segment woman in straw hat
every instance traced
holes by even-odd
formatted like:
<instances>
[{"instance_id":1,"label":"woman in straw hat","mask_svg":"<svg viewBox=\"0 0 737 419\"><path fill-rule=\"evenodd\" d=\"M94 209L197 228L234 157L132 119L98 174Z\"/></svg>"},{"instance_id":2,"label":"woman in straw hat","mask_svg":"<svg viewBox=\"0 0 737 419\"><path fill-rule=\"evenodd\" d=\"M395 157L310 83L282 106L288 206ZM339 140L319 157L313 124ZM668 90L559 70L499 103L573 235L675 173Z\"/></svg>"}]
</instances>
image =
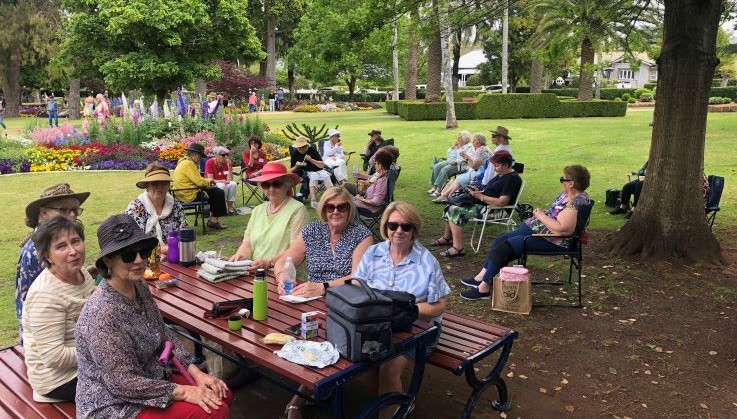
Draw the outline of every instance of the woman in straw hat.
<instances>
[{"instance_id":1,"label":"woman in straw hat","mask_svg":"<svg viewBox=\"0 0 737 419\"><path fill-rule=\"evenodd\" d=\"M176 191L176 199L185 202L190 202L195 200L200 193L206 190L207 200L211 211L207 226L214 229L224 229L227 227L219 222L219 217L227 215L227 211L224 191L216 187L214 179L207 179L201 176L199 169L199 162L205 155L205 148L201 144L193 143L185 151L185 156L180 159L173 173L173 187L175 190L184 189L180 191Z\"/></svg>"},{"instance_id":2,"label":"woman in straw hat","mask_svg":"<svg viewBox=\"0 0 737 419\"><path fill-rule=\"evenodd\" d=\"M59 214L39 226L33 233L33 240L45 268L29 288L23 307L23 344L29 382L33 390L33 399L40 402L74 401L77 381L76 345L74 335L75 325L84 304L95 289L94 280L84 267L85 257L84 229L78 221Z\"/></svg>"},{"instance_id":3,"label":"woman in straw hat","mask_svg":"<svg viewBox=\"0 0 737 419\"><path fill-rule=\"evenodd\" d=\"M317 187L319 182L323 182L326 189L332 187L333 185L330 175L324 168L325 164L315 146L309 144L306 138L302 136L298 136L294 142L291 152L290 161L291 171L303 179L302 187L300 188L300 192L303 196L307 191L306 185L307 183L312 207L316 209L318 205L317 198Z\"/></svg>"},{"instance_id":4,"label":"woman in straw hat","mask_svg":"<svg viewBox=\"0 0 737 419\"><path fill-rule=\"evenodd\" d=\"M141 230L148 234L154 234L159 241L161 254L165 256L168 252L167 236L170 231L177 230L188 226L187 219L181 204L177 202L169 192L171 180L169 169L155 162L148 165L143 179L137 182L136 187L146 190L129 204L125 212L133 217Z\"/></svg>"},{"instance_id":5,"label":"woman in straw hat","mask_svg":"<svg viewBox=\"0 0 737 419\"><path fill-rule=\"evenodd\" d=\"M255 207L252 212L241 244L236 252L229 260L234 261L249 259L255 260L249 267L253 270L260 268L270 268L292 242L298 238L302 229L307 223L309 219L307 211L303 204L290 197L290 191L300 180L299 176L288 172L283 164L276 162L269 162L264 167L261 175L250 179L259 184L268 200Z\"/></svg>"},{"instance_id":6,"label":"woman in straw hat","mask_svg":"<svg viewBox=\"0 0 737 419\"><path fill-rule=\"evenodd\" d=\"M26 217L25 222L27 226L35 229L42 223L57 215L62 214L74 219L84 211L80 206L90 196L89 192L75 193L66 182L48 187L42 191L39 198L28 205L25 210ZM29 288L44 268L38 258L36 246L29 236L21 245L21 250L16 272L16 314L19 324L22 328L22 317L23 303Z\"/></svg>"},{"instance_id":7,"label":"woman in straw hat","mask_svg":"<svg viewBox=\"0 0 737 419\"><path fill-rule=\"evenodd\" d=\"M88 300L81 312L76 328L78 375L76 405L78 418L98 418L121 417L142 419L167 417L176 418L227 418L232 395L223 381L203 372L192 362L193 358L184 349L173 332L166 327L147 285L143 279L148 257L159 242L156 238L141 231L133 218L126 214L116 214L105 220L97 231L100 250L96 265L105 280ZM179 374L170 375L158 360L166 340L175 343L173 351L196 384L191 385Z\"/></svg>"}]
</instances>

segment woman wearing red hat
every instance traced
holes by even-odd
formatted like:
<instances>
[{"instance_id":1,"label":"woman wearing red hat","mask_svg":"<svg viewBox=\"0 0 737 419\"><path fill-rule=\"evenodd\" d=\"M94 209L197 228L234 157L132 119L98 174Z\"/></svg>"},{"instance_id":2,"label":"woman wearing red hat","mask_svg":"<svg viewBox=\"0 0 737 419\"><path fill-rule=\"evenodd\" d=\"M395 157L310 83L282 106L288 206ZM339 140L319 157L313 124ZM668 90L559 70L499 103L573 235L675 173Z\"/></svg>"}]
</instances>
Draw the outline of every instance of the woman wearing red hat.
<instances>
[{"instance_id":1,"label":"woman wearing red hat","mask_svg":"<svg viewBox=\"0 0 737 419\"><path fill-rule=\"evenodd\" d=\"M259 184L268 200L255 207L252 212L241 244L235 254L231 256L230 261L249 259L255 261L250 266L251 270L272 267L277 259L299 235L302 229L309 220L308 213L304 205L290 196L291 189L301 180L299 176L288 172L286 167L282 164L277 162L270 162L265 165L260 176L249 179Z\"/></svg>"}]
</instances>

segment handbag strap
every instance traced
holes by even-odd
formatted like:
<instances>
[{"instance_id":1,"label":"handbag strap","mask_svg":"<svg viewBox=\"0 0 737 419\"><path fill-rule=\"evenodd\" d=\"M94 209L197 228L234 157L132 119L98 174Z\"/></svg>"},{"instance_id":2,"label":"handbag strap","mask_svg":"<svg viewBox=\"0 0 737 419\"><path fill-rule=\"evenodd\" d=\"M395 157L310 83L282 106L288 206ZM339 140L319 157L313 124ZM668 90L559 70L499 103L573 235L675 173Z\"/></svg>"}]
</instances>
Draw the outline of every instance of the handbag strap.
<instances>
[{"instance_id":1,"label":"handbag strap","mask_svg":"<svg viewBox=\"0 0 737 419\"><path fill-rule=\"evenodd\" d=\"M366 292L369 296L371 300L376 300L378 299L376 293L364 280L360 279L356 279L354 278L353 280L359 283L359 284Z\"/></svg>"}]
</instances>

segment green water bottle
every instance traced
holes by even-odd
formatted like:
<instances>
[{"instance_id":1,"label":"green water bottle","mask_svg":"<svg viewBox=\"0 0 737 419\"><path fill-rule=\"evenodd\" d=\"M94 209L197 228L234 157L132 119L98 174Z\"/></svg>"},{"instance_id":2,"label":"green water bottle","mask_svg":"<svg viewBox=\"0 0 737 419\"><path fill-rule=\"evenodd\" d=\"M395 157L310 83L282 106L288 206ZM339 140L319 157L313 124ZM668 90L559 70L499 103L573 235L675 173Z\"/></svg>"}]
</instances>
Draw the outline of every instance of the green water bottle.
<instances>
[{"instance_id":1,"label":"green water bottle","mask_svg":"<svg viewBox=\"0 0 737 419\"><path fill-rule=\"evenodd\" d=\"M253 309L252 318L257 321L262 321L267 319L268 314L267 291L267 286L268 284L265 277L265 269L257 269L254 280L253 293Z\"/></svg>"}]
</instances>

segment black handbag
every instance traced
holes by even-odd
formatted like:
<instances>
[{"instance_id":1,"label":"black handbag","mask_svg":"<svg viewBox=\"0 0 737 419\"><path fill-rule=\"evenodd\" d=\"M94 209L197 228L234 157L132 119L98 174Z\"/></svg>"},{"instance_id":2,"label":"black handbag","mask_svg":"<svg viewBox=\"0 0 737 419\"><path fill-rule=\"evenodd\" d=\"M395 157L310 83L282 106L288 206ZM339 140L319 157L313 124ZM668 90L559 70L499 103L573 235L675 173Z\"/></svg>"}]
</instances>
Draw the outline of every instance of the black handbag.
<instances>
[{"instance_id":1,"label":"black handbag","mask_svg":"<svg viewBox=\"0 0 737 419\"><path fill-rule=\"evenodd\" d=\"M467 192L465 188L461 188L456 191L448 197L448 202L450 205L461 206L471 206L481 202Z\"/></svg>"},{"instance_id":2,"label":"black handbag","mask_svg":"<svg viewBox=\"0 0 737 419\"><path fill-rule=\"evenodd\" d=\"M244 308L251 310L253 309L253 298L247 298L245 299L233 300L227 301L213 302L212 309L205 312L204 315L205 318L217 318L226 317Z\"/></svg>"}]
</instances>

